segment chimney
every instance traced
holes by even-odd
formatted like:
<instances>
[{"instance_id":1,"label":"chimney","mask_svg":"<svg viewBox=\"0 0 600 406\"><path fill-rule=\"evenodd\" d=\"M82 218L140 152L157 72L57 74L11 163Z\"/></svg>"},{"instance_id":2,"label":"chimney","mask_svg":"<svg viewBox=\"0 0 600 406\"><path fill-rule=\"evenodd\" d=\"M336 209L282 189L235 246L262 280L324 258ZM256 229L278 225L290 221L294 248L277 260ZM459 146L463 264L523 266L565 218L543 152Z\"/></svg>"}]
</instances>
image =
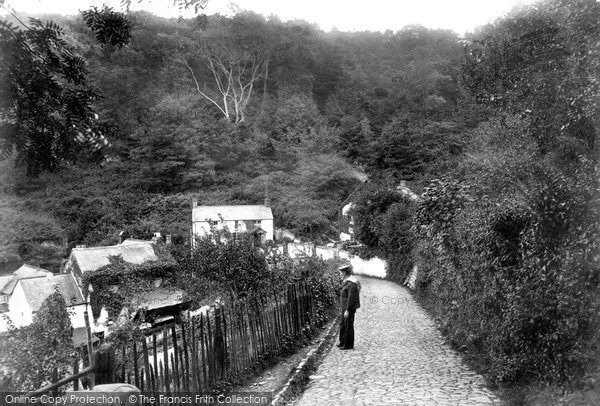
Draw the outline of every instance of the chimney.
<instances>
[{"instance_id":1,"label":"chimney","mask_svg":"<svg viewBox=\"0 0 600 406\"><path fill-rule=\"evenodd\" d=\"M156 232L153 234L152 241L153 243L157 243L161 238L161 234L160 232Z\"/></svg>"},{"instance_id":2,"label":"chimney","mask_svg":"<svg viewBox=\"0 0 600 406\"><path fill-rule=\"evenodd\" d=\"M172 242L172 236L171 234L167 234L166 237L166 244L171 244Z\"/></svg>"},{"instance_id":3,"label":"chimney","mask_svg":"<svg viewBox=\"0 0 600 406\"><path fill-rule=\"evenodd\" d=\"M271 206L271 202L269 197L267 196L264 201L264 206L269 207Z\"/></svg>"},{"instance_id":4,"label":"chimney","mask_svg":"<svg viewBox=\"0 0 600 406\"><path fill-rule=\"evenodd\" d=\"M75 249L76 248L86 248L86 245L76 245Z\"/></svg>"},{"instance_id":5,"label":"chimney","mask_svg":"<svg viewBox=\"0 0 600 406\"><path fill-rule=\"evenodd\" d=\"M406 182L405 180L401 180L400 183L400 187L405 188L406 188Z\"/></svg>"},{"instance_id":6,"label":"chimney","mask_svg":"<svg viewBox=\"0 0 600 406\"><path fill-rule=\"evenodd\" d=\"M194 209L198 207L198 200L195 198L193 198L192 201L192 209Z\"/></svg>"}]
</instances>

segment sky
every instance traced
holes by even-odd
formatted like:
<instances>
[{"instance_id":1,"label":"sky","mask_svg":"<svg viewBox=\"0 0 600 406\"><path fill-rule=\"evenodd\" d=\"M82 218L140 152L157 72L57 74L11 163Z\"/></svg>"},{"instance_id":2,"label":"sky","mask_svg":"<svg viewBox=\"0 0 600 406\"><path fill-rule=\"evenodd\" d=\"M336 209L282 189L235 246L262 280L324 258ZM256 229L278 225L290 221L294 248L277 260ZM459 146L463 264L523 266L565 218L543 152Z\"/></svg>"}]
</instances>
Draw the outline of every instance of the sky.
<instances>
[{"instance_id":1,"label":"sky","mask_svg":"<svg viewBox=\"0 0 600 406\"><path fill-rule=\"evenodd\" d=\"M285 21L292 19L304 20L316 24L327 31L334 28L343 31L383 31L388 30L396 31L407 25L419 24L429 28L437 28L450 29L462 35L501 16L519 4L531 4L533 0L362 0L235 0L234 3L242 9L252 10L265 16L276 15ZM26 15L33 12L41 13L78 14L78 10L84 10L93 5L100 7L104 4L120 9L120 0L5 0L20 15ZM179 13L176 7L172 6L172 0L142 0L139 5L137 0L132 0L132 10L143 9L165 17L177 17ZM211 14L218 13L225 14L229 13L231 0L208 0L208 5L201 13Z\"/></svg>"}]
</instances>

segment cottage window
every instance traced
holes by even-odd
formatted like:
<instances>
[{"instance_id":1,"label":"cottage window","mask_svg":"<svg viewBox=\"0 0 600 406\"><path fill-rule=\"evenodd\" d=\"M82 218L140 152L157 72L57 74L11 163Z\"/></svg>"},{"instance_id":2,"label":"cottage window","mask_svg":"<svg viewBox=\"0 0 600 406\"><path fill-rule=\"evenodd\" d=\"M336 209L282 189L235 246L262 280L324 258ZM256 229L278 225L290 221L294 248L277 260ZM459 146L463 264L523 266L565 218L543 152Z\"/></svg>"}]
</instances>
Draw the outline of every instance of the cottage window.
<instances>
[{"instance_id":1,"label":"cottage window","mask_svg":"<svg viewBox=\"0 0 600 406\"><path fill-rule=\"evenodd\" d=\"M209 220L208 222L210 226L216 226L218 225L218 221L214 220Z\"/></svg>"},{"instance_id":2,"label":"cottage window","mask_svg":"<svg viewBox=\"0 0 600 406\"><path fill-rule=\"evenodd\" d=\"M239 221L237 220L235 220L234 226L235 230L238 230L240 225L239 226Z\"/></svg>"},{"instance_id":3,"label":"cottage window","mask_svg":"<svg viewBox=\"0 0 600 406\"><path fill-rule=\"evenodd\" d=\"M6 295L0 295L0 303L8 303L8 296Z\"/></svg>"},{"instance_id":4,"label":"cottage window","mask_svg":"<svg viewBox=\"0 0 600 406\"><path fill-rule=\"evenodd\" d=\"M261 227L261 220L254 220L253 223L254 226L257 227Z\"/></svg>"}]
</instances>

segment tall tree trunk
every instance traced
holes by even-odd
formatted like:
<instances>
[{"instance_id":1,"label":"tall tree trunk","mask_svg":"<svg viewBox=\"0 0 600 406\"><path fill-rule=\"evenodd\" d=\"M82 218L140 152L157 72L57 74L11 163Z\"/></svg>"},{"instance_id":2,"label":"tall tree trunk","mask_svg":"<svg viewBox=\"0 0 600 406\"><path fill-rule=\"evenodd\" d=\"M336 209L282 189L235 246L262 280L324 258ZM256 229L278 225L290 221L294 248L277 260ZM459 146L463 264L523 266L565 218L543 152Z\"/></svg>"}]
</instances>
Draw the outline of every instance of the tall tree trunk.
<instances>
[{"instance_id":1,"label":"tall tree trunk","mask_svg":"<svg viewBox=\"0 0 600 406\"><path fill-rule=\"evenodd\" d=\"M268 95L267 85L269 68L269 57L267 56L265 64L265 73L263 85L263 89L262 108L264 109L265 106L267 101Z\"/></svg>"}]
</instances>

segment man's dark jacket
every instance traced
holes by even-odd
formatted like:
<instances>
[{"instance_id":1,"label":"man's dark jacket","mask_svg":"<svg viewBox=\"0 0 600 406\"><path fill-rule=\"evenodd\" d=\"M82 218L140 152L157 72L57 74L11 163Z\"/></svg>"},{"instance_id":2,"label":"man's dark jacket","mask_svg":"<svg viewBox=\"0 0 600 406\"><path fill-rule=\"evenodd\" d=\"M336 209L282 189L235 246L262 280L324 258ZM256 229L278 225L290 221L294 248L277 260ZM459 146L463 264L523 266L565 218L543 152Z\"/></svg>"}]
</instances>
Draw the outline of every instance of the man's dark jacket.
<instances>
[{"instance_id":1,"label":"man's dark jacket","mask_svg":"<svg viewBox=\"0 0 600 406\"><path fill-rule=\"evenodd\" d=\"M344 280L342 286L340 295L341 309L342 312L348 311L351 312L355 312L360 306L360 299L359 295L360 291L360 283L355 276L350 276Z\"/></svg>"}]
</instances>

